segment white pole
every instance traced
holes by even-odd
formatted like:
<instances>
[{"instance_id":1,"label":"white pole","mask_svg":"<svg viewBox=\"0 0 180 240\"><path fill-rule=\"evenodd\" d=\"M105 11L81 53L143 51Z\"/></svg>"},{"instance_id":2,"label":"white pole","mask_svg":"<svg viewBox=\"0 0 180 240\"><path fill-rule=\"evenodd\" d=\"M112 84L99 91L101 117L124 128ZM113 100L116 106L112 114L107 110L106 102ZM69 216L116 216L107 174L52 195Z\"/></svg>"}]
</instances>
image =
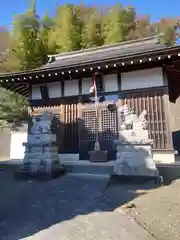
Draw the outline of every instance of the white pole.
<instances>
[{"instance_id":1,"label":"white pole","mask_svg":"<svg viewBox=\"0 0 180 240\"><path fill-rule=\"evenodd\" d=\"M94 87L95 99L95 104L96 120L96 139L94 149L96 151L100 151L99 138L98 129L99 125L98 124L98 98L97 93L96 78L95 80L96 76L96 72L93 77L94 77L94 85L95 89Z\"/></svg>"}]
</instances>

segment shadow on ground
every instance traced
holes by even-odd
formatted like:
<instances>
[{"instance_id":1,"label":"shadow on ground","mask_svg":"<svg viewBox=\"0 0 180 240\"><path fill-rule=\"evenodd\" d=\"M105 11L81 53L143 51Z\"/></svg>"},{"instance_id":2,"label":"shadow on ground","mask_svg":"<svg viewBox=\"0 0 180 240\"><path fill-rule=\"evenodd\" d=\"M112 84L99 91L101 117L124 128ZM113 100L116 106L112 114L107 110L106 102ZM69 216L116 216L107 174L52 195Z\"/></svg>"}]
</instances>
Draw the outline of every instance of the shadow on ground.
<instances>
[{"instance_id":1,"label":"shadow on ground","mask_svg":"<svg viewBox=\"0 0 180 240\"><path fill-rule=\"evenodd\" d=\"M0 206L0 240L14 240L23 239L26 237L31 236L43 230L55 225L75 218L78 216L86 215L97 212L112 212L124 204L132 200L138 196L146 193L146 190L157 187L157 185L148 184L144 185L122 185L115 183L108 185L108 179L96 178L84 178L72 176L65 176L48 182L14 181L12 172L0 172L0 186L1 190L0 199L1 197Z\"/></svg>"}]
</instances>

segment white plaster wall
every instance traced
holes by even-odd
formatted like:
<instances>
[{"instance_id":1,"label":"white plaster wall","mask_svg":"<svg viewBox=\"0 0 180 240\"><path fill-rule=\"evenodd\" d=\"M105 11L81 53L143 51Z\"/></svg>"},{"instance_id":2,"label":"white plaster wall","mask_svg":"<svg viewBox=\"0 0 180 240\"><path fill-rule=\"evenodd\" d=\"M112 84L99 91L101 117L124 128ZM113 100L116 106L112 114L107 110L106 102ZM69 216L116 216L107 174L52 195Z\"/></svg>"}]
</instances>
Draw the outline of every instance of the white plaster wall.
<instances>
[{"instance_id":1,"label":"white plaster wall","mask_svg":"<svg viewBox=\"0 0 180 240\"><path fill-rule=\"evenodd\" d=\"M124 73L121 74L121 84L122 90L134 89L143 88L154 87L159 86L163 86L164 84L163 77L163 73L162 68L152 68L154 69L149 69L137 71L128 72Z\"/></svg>"},{"instance_id":2,"label":"white plaster wall","mask_svg":"<svg viewBox=\"0 0 180 240\"><path fill-rule=\"evenodd\" d=\"M110 75L104 75L103 78L105 92L118 91L118 85L117 78L117 74L114 74Z\"/></svg>"},{"instance_id":3,"label":"white plaster wall","mask_svg":"<svg viewBox=\"0 0 180 240\"><path fill-rule=\"evenodd\" d=\"M53 83L48 83L47 86L48 88L49 98L56 98L61 97L61 82L51 82Z\"/></svg>"},{"instance_id":4,"label":"white plaster wall","mask_svg":"<svg viewBox=\"0 0 180 240\"><path fill-rule=\"evenodd\" d=\"M24 157L25 147L21 145L25 142L27 142L27 133L11 133L11 137L10 152L10 159L23 159Z\"/></svg>"},{"instance_id":5,"label":"white plaster wall","mask_svg":"<svg viewBox=\"0 0 180 240\"><path fill-rule=\"evenodd\" d=\"M64 82L64 96L70 96L79 95L79 93L78 80L71 80L69 81L70 80Z\"/></svg>"},{"instance_id":6,"label":"white plaster wall","mask_svg":"<svg viewBox=\"0 0 180 240\"><path fill-rule=\"evenodd\" d=\"M42 99L41 93L40 90L40 86L42 85L38 84L36 85L32 85L32 92L31 99L33 100Z\"/></svg>"},{"instance_id":7,"label":"white plaster wall","mask_svg":"<svg viewBox=\"0 0 180 240\"><path fill-rule=\"evenodd\" d=\"M83 78L82 81L82 94L89 94L90 86L91 88L93 83L92 82L92 78Z\"/></svg>"}]
</instances>

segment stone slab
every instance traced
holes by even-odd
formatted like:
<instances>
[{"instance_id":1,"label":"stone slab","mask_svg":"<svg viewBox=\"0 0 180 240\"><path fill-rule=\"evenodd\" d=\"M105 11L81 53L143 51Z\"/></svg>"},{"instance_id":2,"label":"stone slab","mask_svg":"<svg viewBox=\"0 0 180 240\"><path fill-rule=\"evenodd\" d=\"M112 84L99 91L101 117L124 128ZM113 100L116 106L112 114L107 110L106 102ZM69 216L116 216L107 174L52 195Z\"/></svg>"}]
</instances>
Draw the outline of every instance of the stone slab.
<instances>
[{"instance_id":1,"label":"stone slab","mask_svg":"<svg viewBox=\"0 0 180 240\"><path fill-rule=\"evenodd\" d=\"M59 154L60 163L62 160L62 162L75 161L79 161L79 154L75 154L74 153L70 154Z\"/></svg>"},{"instance_id":2,"label":"stone slab","mask_svg":"<svg viewBox=\"0 0 180 240\"><path fill-rule=\"evenodd\" d=\"M50 142L56 142L56 135L54 134L47 134L43 133L45 134L34 134L36 135L30 134L29 133L28 138L27 142L30 143L35 143Z\"/></svg>"},{"instance_id":3,"label":"stone slab","mask_svg":"<svg viewBox=\"0 0 180 240\"><path fill-rule=\"evenodd\" d=\"M122 130L124 131L119 131L119 140L121 141L123 140L128 141L143 140L147 140L148 138L148 131L146 130L135 132L134 132L131 130Z\"/></svg>"}]
</instances>

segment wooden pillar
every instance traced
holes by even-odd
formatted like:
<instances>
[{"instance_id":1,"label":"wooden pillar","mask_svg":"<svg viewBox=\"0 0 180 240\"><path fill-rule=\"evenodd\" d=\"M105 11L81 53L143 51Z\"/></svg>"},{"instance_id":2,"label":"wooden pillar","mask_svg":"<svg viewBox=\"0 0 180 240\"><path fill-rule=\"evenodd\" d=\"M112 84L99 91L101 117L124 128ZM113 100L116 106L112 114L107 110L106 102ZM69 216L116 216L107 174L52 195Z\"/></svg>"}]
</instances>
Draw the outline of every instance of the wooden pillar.
<instances>
[{"instance_id":1,"label":"wooden pillar","mask_svg":"<svg viewBox=\"0 0 180 240\"><path fill-rule=\"evenodd\" d=\"M77 115L78 131L78 142L79 152L81 149L81 139L83 132L83 125L84 125L83 121L82 108L83 106L82 101L82 97L79 97L77 107Z\"/></svg>"},{"instance_id":2,"label":"wooden pillar","mask_svg":"<svg viewBox=\"0 0 180 240\"><path fill-rule=\"evenodd\" d=\"M171 151L173 148L173 135L172 137L173 129L173 125L174 115L172 113L171 104L173 103L170 103L169 98L168 89L167 87L165 93L164 91L163 99L165 115L167 130L166 130L168 142L168 147ZM177 113L179 113L179 107L176 112Z\"/></svg>"},{"instance_id":3,"label":"wooden pillar","mask_svg":"<svg viewBox=\"0 0 180 240\"><path fill-rule=\"evenodd\" d=\"M121 73L119 69L117 69L117 81L118 91L121 91Z\"/></svg>"}]
</instances>

